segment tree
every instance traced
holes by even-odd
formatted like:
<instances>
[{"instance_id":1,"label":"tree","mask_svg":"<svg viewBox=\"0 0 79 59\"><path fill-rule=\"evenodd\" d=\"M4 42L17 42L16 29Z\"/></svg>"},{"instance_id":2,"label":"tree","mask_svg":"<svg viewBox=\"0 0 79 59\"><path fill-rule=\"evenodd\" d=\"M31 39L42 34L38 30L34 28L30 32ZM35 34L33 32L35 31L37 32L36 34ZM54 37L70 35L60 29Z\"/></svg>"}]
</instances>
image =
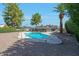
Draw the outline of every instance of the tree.
<instances>
[{"instance_id":1,"label":"tree","mask_svg":"<svg viewBox=\"0 0 79 59\"><path fill-rule=\"evenodd\" d=\"M73 3L69 3L71 4L64 4L67 11L68 15L72 21L78 25L79 27L79 4Z\"/></svg>"},{"instance_id":2,"label":"tree","mask_svg":"<svg viewBox=\"0 0 79 59\"><path fill-rule=\"evenodd\" d=\"M79 42L79 3L66 3L68 4L64 4L67 11L68 17L69 15L69 20L65 23L65 27L67 31L67 32L72 34L76 37L78 42Z\"/></svg>"},{"instance_id":3,"label":"tree","mask_svg":"<svg viewBox=\"0 0 79 59\"><path fill-rule=\"evenodd\" d=\"M32 25L38 25L41 21L41 15L38 13L36 13L32 15L31 24Z\"/></svg>"},{"instance_id":4,"label":"tree","mask_svg":"<svg viewBox=\"0 0 79 59\"><path fill-rule=\"evenodd\" d=\"M64 9L64 4L60 4L56 7L55 8L56 10L55 11L59 12L60 24L60 33L63 33L63 22L62 21L64 17L65 7Z\"/></svg>"},{"instance_id":5,"label":"tree","mask_svg":"<svg viewBox=\"0 0 79 59\"><path fill-rule=\"evenodd\" d=\"M5 6L3 13L3 18L6 24L9 26L16 27L14 26L19 27L20 27L21 24L23 20L23 16L22 9L21 11L16 3L8 3L3 5Z\"/></svg>"}]
</instances>

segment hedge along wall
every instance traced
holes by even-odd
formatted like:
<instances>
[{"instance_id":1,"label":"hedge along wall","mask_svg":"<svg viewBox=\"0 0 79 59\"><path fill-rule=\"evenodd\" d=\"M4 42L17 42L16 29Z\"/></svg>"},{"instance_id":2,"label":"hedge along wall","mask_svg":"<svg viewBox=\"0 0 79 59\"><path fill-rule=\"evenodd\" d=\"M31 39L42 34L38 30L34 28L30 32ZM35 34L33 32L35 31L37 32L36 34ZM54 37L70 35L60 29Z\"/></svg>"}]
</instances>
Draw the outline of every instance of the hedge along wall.
<instances>
[{"instance_id":1,"label":"hedge along wall","mask_svg":"<svg viewBox=\"0 0 79 59\"><path fill-rule=\"evenodd\" d=\"M78 4L76 3L68 3L64 4L67 11L67 13L70 19L68 19L70 20L66 22L65 25L67 32L75 35L78 41L79 41L79 2Z\"/></svg>"},{"instance_id":2,"label":"hedge along wall","mask_svg":"<svg viewBox=\"0 0 79 59\"><path fill-rule=\"evenodd\" d=\"M67 32L75 35L77 39L78 43L79 41L79 26L77 24L76 26L76 22L75 24L72 20L70 20L65 23L65 27Z\"/></svg>"}]
</instances>

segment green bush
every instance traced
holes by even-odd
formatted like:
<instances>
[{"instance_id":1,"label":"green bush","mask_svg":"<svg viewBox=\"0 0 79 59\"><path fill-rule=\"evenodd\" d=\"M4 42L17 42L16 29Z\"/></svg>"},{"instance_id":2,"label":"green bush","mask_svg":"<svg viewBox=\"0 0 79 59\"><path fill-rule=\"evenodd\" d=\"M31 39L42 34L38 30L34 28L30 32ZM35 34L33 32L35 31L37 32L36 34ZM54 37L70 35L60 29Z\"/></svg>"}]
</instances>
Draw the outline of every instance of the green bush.
<instances>
[{"instance_id":1,"label":"green bush","mask_svg":"<svg viewBox=\"0 0 79 59\"><path fill-rule=\"evenodd\" d=\"M22 28L18 29L11 26L5 26L1 28L0 29L0 33L12 32L18 32L25 31L25 29L20 29Z\"/></svg>"},{"instance_id":2,"label":"green bush","mask_svg":"<svg viewBox=\"0 0 79 59\"><path fill-rule=\"evenodd\" d=\"M79 28L74 22L70 20L65 23L65 27L68 33L74 34L76 31L77 33Z\"/></svg>"},{"instance_id":3,"label":"green bush","mask_svg":"<svg viewBox=\"0 0 79 59\"><path fill-rule=\"evenodd\" d=\"M65 24L65 28L68 33L72 33L71 32L69 29L68 24L68 20Z\"/></svg>"},{"instance_id":4,"label":"green bush","mask_svg":"<svg viewBox=\"0 0 79 59\"><path fill-rule=\"evenodd\" d=\"M6 27L0 28L0 31L1 33L6 32L12 32L16 31L16 29L12 27L4 26Z\"/></svg>"},{"instance_id":5,"label":"green bush","mask_svg":"<svg viewBox=\"0 0 79 59\"><path fill-rule=\"evenodd\" d=\"M79 27L71 20L70 20L65 23L65 27L67 32L75 35L77 39L78 43L79 41Z\"/></svg>"},{"instance_id":6,"label":"green bush","mask_svg":"<svg viewBox=\"0 0 79 59\"><path fill-rule=\"evenodd\" d=\"M75 34L77 40L79 43L79 32Z\"/></svg>"}]
</instances>

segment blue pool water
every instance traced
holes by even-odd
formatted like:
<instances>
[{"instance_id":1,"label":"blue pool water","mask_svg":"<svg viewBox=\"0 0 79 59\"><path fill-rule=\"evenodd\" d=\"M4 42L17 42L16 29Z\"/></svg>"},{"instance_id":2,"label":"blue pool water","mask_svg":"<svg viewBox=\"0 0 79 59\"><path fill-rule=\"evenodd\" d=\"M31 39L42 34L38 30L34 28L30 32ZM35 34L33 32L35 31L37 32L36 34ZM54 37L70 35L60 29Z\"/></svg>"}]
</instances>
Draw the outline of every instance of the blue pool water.
<instances>
[{"instance_id":1,"label":"blue pool water","mask_svg":"<svg viewBox=\"0 0 79 59\"><path fill-rule=\"evenodd\" d=\"M31 37L29 38L39 39L48 38L48 35L43 34L39 32L31 32L27 33L26 31L25 35Z\"/></svg>"}]
</instances>

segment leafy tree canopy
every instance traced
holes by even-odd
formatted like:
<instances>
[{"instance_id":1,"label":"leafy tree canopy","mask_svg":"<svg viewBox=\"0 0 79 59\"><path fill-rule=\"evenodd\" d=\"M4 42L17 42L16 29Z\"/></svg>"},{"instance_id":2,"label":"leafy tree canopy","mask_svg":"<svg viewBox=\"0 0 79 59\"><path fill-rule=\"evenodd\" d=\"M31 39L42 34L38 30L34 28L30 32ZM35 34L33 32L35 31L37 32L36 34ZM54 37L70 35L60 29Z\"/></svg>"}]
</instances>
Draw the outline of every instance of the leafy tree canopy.
<instances>
[{"instance_id":1,"label":"leafy tree canopy","mask_svg":"<svg viewBox=\"0 0 79 59\"><path fill-rule=\"evenodd\" d=\"M13 26L20 27L21 24L23 20L23 14L21 9L20 11L20 9L16 3L8 3L3 5L5 6L3 13L3 17L5 22L8 26L12 26L15 27Z\"/></svg>"},{"instance_id":2,"label":"leafy tree canopy","mask_svg":"<svg viewBox=\"0 0 79 59\"><path fill-rule=\"evenodd\" d=\"M32 25L38 25L41 21L41 15L38 13L36 13L32 15L31 24Z\"/></svg>"},{"instance_id":3,"label":"leafy tree canopy","mask_svg":"<svg viewBox=\"0 0 79 59\"><path fill-rule=\"evenodd\" d=\"M69 4L64 4L67 11L68 15L72 21L78 25L79 25L79 4L77 3L67 3Z\"/></svg>"}]
</instances>

